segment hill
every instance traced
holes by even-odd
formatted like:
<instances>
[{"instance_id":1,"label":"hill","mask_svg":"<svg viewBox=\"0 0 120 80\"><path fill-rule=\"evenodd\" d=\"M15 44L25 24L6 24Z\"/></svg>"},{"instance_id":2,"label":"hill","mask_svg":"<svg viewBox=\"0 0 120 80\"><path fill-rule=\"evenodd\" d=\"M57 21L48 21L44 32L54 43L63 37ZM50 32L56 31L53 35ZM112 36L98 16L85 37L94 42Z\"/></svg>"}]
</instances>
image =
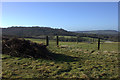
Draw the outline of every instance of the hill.
<instances>
[{"instance_id":1,"label":"hill","mask_svg":"<svg viewBox=\"0 0 120 80\"><path fill-rule=\"evenodd\" d=\"M4 36L8 36L12 37L10 36L23 37L29 37L33 38L33 37L37 38L36 37L38 38L40 36L47 36L45 35L52 36L57 36L55 35L64 36L72 36L87 37L94 38L98 38L98 37L104 40L117 41L118 41L118 34L117 36L118 31L112 30L101 30L87 31L74 31L74 32L63 30L65 29L61 29L46 27L41 27L37 26L33 27L19 27L15 26L15 27L2 28L2 35Z\"/></svg>"},{"instance_id":2,"label":"hill","mask_svg":"<svg viewBox=\"0 0 120 80\"><path fill-rule=\"evenodd\" d=\"M111 35L118 34L118 31L114 30L93 30L91 31L74 31L74 32L78 33L82 33L95 34L100 34Z\"/></svg>"},{"instance_id":3,"label":"hill","mask_svg":"<svg viewBox=\"0 0 120 80\"><path fill-rule=\"evenodd\" d=\"M75 33L67 31L63 29L55 29L47 27L10 27L6 28L2 28L2 32L4 32L1 34L5 35L9 35L23 37L21 36L28 37L34 36L47 35L62 35L71 36L75 35Z\"/></svg>"}]
</instances>

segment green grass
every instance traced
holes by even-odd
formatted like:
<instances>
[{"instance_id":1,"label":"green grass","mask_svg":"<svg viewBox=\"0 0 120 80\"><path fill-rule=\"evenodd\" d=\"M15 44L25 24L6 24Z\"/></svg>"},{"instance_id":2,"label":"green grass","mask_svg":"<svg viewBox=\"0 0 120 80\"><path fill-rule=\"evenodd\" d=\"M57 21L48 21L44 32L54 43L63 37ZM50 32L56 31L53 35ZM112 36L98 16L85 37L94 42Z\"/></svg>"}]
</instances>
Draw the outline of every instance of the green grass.
<instances>
[{"instance_id":1,"label":"green grass","mask_svg":"<svg viewBox=\"0 0 120 80\"><path fill-rule=\"evenodd\" d=\"M60 36L58 37L70 38L78 38L75 36Z\"/></svg>"},{"instance_id":2,"label":"green grass","mask_svg":"<svg viewBox=\"0 0 120 80\"><path fill-rule=\"evenodd\" d=\"M93 38L87 37L81 37L81 38L91 41L93 41ZM94 38L94 41L97 42L98 40L98 38ZM106 40L102 40L101 38L101 42L105 41Z\"/></svg>"},{"instance_id":3,"label":"green grass","mask_svg":"<svg viewBox=\"0 0 120 80\"><path fill-rule=\"evenodd\" d=\"M81 49L90 51L93 50L97 50L97 42L92 43L94 44L89 43L85 42L87 43L83 42L79 42L78 44L75 42L59 42L60 45L67 45L73 49ZM100 47L101 51L116 51L117 53L118 49L118 43L116 42L109 43L105 43L101 42L101 46ZM43 39L36 39L26 38L26 40L30 40L37 43L41 43L46 44L46 41ZM52 40L49 41L50 46L56 46L56 41Z\"/></svg>"},{"instance_id":4,"label":"green grass","mask_svg":"<svg viewBox=\"0 0 120 80\"><path fill-rule=\"evenodd\" d=\"M50 45L47 48L53 53L59 54L56 58L56 60L35 59L31 58L27 58L13 57L6 55L2 55L2 61L3 71L2 73L3 77L8 78L88 78L116 78L119 76L118 73L119 69L118 68L118 62L117 58L119 53L118 52L118 43L107 43L101 44L101 49L99 52L97 49L97 43L89 44L91 43L78 43L78 44L75 42L60 42L60 47L58 47L56 45L55 41L50 41ZM36 39L26 39L29 40L39 43L44 43L45 45L45 41L44 40ZM66 47L62 48L61 49L61 46L66 45ZM94 51L94 52L91 51L95 50Z\"/></svg>"}]
</instances>

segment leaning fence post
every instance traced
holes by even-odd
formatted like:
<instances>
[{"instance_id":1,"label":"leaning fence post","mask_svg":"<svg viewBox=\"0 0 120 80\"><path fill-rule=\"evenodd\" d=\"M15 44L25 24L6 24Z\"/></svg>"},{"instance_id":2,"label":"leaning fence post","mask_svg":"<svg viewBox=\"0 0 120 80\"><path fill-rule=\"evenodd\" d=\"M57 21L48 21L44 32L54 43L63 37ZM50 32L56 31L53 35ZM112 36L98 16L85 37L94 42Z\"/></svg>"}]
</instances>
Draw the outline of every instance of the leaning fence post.
<instances>
[{"instance_id":1,"label":"leaning fence post","mask_svg":"<svg viewBox=\"0 0 120 80\"><path fill-rule=\"evenodd\" d=\"M100 38L98 38L98 51L100 48Z\"/></svg>"},{"instance_id":2,"label":"leaning fence post","mask_svg":"<svg viewBox=\"0 0 120 80\"><path fill-rule=\"evenodd\" d=\"M46 46L50 45L49 44L49 40L47 35L46 37Z\"/></svg>"},{"instance_id":3,"label":"leaning fence post","mask_svg":"<svg viewBox=\"0 0 120 80\"><path fill-rule=\"evenodd\" d=\"M56 36L56 41L58 47L59 45L59 38L60 37Z\"/></svg>"}]
</instances>

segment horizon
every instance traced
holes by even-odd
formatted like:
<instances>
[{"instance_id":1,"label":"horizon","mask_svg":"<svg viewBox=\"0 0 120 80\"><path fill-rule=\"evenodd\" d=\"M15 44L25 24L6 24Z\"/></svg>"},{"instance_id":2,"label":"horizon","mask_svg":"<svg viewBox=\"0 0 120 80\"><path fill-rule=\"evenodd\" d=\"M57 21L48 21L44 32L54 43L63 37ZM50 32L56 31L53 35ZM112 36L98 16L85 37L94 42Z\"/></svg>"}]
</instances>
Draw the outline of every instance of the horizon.
<instances>
[{"instance_id":1,"label":"horizon","mask_svg":"<svg viewBox=\"0 0 120 80\"><path fill-rule=\"evenodd\" d=\"M21 26L29 26L27 27L33 26L37 26L44 27L48 26L52 28L60 28L64 29L68 31L81 31L100 30L117 30L118 32L118 2L3 2L2 5L2 25L1 25L2 27Z\"/></svg>"},{"instance_id":2,"label":"horizon","mask_svg":"<svg viewBox=\"0 0 120 80\"><path fill-rule=\"evenodd\" d=\"M9 27L0 27L3 28L8 28L17 27L21 28L20 27L28 28L26 27L33 27L31 28L37 27L48 28L57 29L61 29L65 30L64 28L57 28L53 27L55 28L49 27L45 26L47 27L43 26L45 27L41 26L11 26ZM76 31L104 31L102 30L104 29L99 30L95 29L97 30L74 30ZM73 33L75 31L73 30L72 30ZM112 30L115 31L119 31L117 30ZM66 31L70 31L68 30L66 30ZM105 31L107 31L107 30L103 30Z\"/></svg>"}]
</instances>

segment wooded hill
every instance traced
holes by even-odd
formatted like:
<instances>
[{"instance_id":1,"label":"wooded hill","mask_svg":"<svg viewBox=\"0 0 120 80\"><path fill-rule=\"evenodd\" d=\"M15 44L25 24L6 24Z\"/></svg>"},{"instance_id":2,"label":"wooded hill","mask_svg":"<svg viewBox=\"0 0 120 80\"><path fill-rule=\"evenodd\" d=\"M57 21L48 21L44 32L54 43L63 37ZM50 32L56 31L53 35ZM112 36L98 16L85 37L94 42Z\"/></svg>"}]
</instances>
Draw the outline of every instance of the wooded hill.
<instances>
[{"instance_id":1,"label":"wooded hill","mask_svg":"<svg viewBox=\"0 0 120 80\"><path fill-rule=\"evenodd\" d=\"M62 36L72 36L85 37L98 38L98 37L105 40L118 41L118 35L117 34L99 34L93 33L95 34L91 33L80 33L67 31L63 29L52 28L48 27L41 27L37 26L35 27L14 27L2 28L2 35L5 36L5 35L10 36L24 37L28 37L43 36L41 35L47 36L45 35L52 36L57 36L55 35ZM110 33L110 31L108 32Z\"/></svg>"},{"instance_id":2,"label":"wooded hill","mask_svg":"<svg viewBox=\"0 0 120 80\"><path fill-rule=\"evenodd\" d=\"M69 32L63 29L55 29L47 27L9 27L7 28L3 28L2 31L3 33L1 34L5 35L9 35L23 37L39 36L42 35L59 35L63 36L64 35L69 36L73 36L76 34L73 32Z\"/></svg>"}]
</instances>

